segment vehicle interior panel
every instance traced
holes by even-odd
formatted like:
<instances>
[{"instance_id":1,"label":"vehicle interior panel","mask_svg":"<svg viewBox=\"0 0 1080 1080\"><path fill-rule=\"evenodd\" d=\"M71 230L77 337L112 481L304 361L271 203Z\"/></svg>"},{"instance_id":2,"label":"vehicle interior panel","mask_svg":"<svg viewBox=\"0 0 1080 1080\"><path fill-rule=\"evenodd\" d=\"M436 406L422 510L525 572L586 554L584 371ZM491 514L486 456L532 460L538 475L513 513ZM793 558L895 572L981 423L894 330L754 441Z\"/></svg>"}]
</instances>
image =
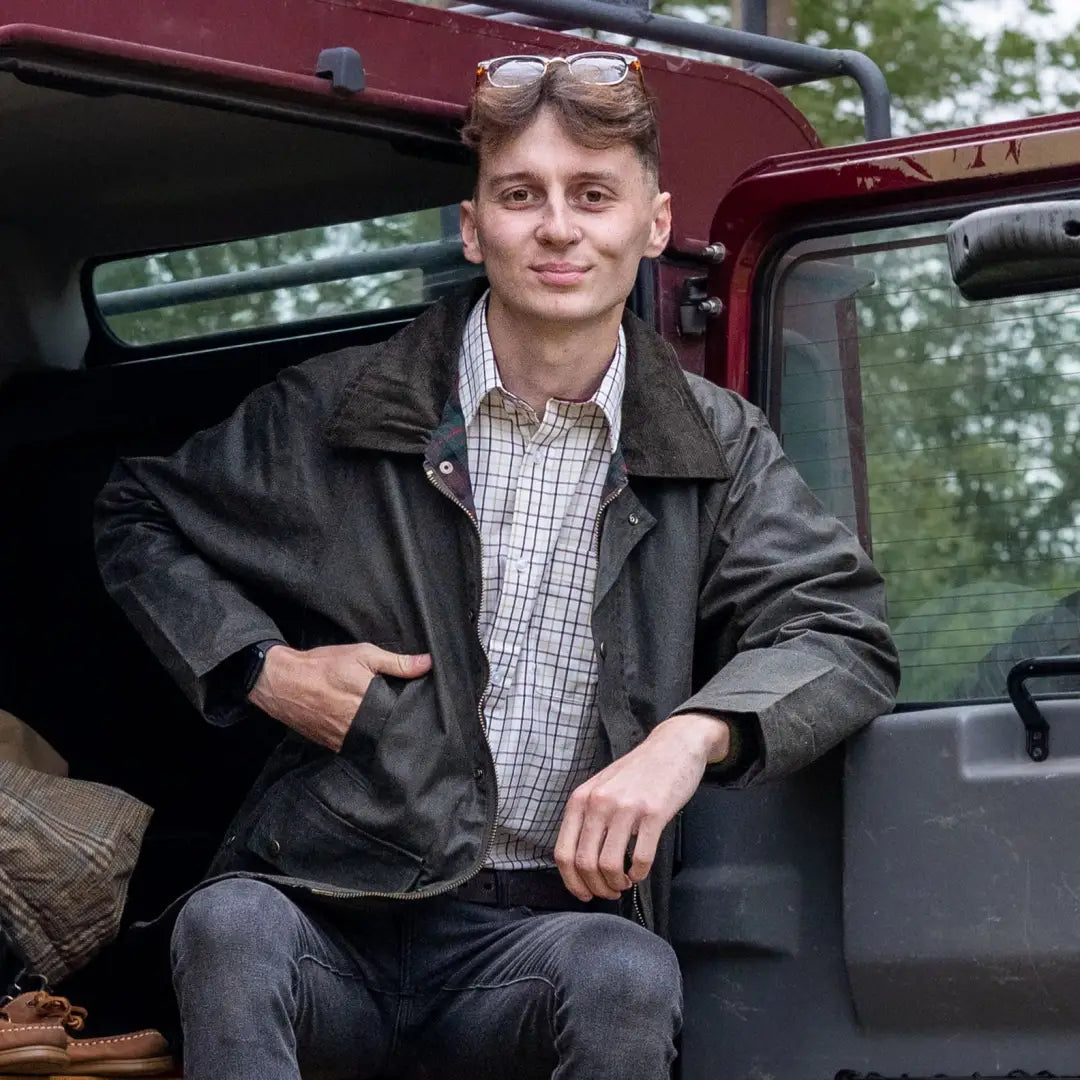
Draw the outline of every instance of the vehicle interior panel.
<instances>
[{"instance_id":1,"label":"vehicle interior panel","mask_svg":"<svg viewBox=\"0 0 1080 1080\"><path fill-rule=\"evenodd\" d=\"M0 531L0 592L6 617L0 621L0 704L44 736L68 760L71 776L114 785L155 807L125 909L125 925L157 915L169 900L198 880L240 799L280 734L271 722L246 721L228 730L210 728L190 705L104 590L93 553L92 505L118 456L170 452L193 432L221 420L252 390L284 367L325 351L384 339L403 324L397 319L346 331L73 372L15 372L0 387L0 477L4 526ZM93 1005L102 1024L169 1023L146 997L146 1015L133 1016L130 996L123 1007L112 1002L118 984L135 976L143 959L117 945L75 976L71 992Z\"/></svg>"}]
</instances>

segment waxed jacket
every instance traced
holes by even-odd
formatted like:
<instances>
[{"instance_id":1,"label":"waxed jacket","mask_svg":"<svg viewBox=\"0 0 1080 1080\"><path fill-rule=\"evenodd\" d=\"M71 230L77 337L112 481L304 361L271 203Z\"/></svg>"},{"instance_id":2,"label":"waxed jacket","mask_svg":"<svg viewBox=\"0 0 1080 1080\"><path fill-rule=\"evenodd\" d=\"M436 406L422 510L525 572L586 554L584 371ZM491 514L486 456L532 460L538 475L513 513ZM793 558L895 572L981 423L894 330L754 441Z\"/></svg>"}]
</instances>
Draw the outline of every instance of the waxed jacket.
<instances>
[{"instance_id":1,"label":"waxed jacket","mask_svg":"<svg viewBox=\"0 0 1080 1080\"><path fill-rule=\"evenodd\" d=\"M498 792L480 709L488 669L476 627L482 565L456 381L461 332L476 294L462 294L434 306L385 343L335 352L290 368L250 395L227 421L194 436L172 457L122 460L97 501L97 546L104 583L190 699L213 720L213 673L227 658L253 642L279 636L298 648L366 641L395 652L432 654L432 672L414 680L375 677L338 754L288 733L242 805L210 870L211 875L250 872L345 903L369 896L416 897L443 892L479 869L493 836ZM753 730L756 754L733 782L743 785L781 777L805 765L890 706L898 678L896 655L884 622L882 581L850 532L824 511L784 455L760 412L737 396L682 371L662 338L627 313L627 373L620 444L612 460L597 528L598 560L592 627L597 652L599 718L612 759L626 753L671 713L699 709L729 714ZM664 929L672 853L670 829L636 905L647 923Z\"/></svg>"}]
</instances>

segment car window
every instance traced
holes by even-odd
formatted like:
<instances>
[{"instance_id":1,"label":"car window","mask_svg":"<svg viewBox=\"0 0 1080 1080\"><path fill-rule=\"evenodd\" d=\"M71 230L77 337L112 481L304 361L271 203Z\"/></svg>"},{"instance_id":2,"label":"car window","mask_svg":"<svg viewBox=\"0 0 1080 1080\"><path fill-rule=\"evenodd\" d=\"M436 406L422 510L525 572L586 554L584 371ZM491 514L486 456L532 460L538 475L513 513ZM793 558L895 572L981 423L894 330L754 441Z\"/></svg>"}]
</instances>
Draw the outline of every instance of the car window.
<instances>
[{"instance_id":1,"label":"car window","mask_svg":"<svg viewBox=\"0 0 1080 1080\"><path fill-rule=\"evenodd\" d=\"M461 254L456 204L395 215L103 262L94 267L91 277L92 296L107 327L122 344L144 346L234 331L243 331L427 303L455 283L479 273Z\"/></svg>"},{"instance_id":2,"label":"car window","mask_svg":"<svg viewBox=\"0 0 1080 1080\"><path fill-rule=\"evenodd\" d=\"M785 254L774 292L768 406L784 446L824 505L855 530L886 579L889 621L903 660L902 701L934 702L1004 695L1007 670L1020 658L1080 652L1080 531L1077 524L1080 484L1075 451L1080 427L1080 300L1073 292L969 303L952 284L943 233L948 223L894 228L802 243Z\"/></svg>"}]
</instances>

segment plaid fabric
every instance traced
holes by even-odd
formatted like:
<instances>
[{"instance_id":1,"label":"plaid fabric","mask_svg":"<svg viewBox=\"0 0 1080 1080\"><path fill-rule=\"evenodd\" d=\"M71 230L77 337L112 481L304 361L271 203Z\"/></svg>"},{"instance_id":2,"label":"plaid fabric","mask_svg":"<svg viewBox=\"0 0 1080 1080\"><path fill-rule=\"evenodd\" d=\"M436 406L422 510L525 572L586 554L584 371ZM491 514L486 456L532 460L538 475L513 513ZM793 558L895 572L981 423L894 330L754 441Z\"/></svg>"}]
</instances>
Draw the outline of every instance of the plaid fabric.
<instances>
[{"instance_id":1,"label":"plaid fabric","mask_svg":"<svg viewBox=\"0 0 1080 1080\"><path fill-rule=\"evenodd\" d=\"M41 773L12 762L0 761L0 924L33 971L53 983L82 966L118 932L128 886L152 809L133 797L108 786Z\"/></svg>"},{"instance_id":2,"label":"plaid fabric","mask_svg":"<svg viewBox=\"0 0 1080 1080\"><path fill-rule=\"evenodd\" d=\"M595 533L605 483L618 441L625 370L625 343L621 328L614 356L596 393L587 402L550 401L543 417L503 387L487 332L485 296L471 312L463 339L458 390L466 430L468 469L482 542L484 590L478 624L490 664L491 682L484 704L486 731L495 762L499 791L498 825L489 865L505 869L552 867L554 845L568 795L600 766L603 750L596 699L597 668L590 622L598 557Z\"/></svg>"}]
</instances>

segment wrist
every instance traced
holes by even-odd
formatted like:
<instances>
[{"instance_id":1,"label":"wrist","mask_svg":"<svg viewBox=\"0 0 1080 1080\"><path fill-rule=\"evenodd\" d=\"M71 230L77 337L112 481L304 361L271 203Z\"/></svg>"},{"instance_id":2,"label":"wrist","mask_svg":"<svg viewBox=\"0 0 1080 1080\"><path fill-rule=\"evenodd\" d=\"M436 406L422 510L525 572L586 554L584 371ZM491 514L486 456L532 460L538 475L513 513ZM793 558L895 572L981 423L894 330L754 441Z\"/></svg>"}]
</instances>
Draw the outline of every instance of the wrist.
<instances>
[{"instance_id":1,"label":"wrist","mask_svg":"<svg viewBox=\"0 0 1080 1080\"><path fill-rule=\"evenodd\" d=\"M670 726L679 730L683 737L689 739L705 765L718 764L728 759L732 752L733 738L733 727L725 717L717 714L697 712L688 712L669 717L660 726Z\"/></svg>"},{"instance_id":2,"label":"wrist","mask_svg":"<svg viewBox=\"0 0 1080 1080\"><path fill-rule=\"evenodd\" d=\"M244 697L249 702L267 712L266 706L274 697L273 687L279 680L283 670L298 652L282 642L268 641L252 646L251 666L248 673Z\"/></svg>"}]
</instances>

